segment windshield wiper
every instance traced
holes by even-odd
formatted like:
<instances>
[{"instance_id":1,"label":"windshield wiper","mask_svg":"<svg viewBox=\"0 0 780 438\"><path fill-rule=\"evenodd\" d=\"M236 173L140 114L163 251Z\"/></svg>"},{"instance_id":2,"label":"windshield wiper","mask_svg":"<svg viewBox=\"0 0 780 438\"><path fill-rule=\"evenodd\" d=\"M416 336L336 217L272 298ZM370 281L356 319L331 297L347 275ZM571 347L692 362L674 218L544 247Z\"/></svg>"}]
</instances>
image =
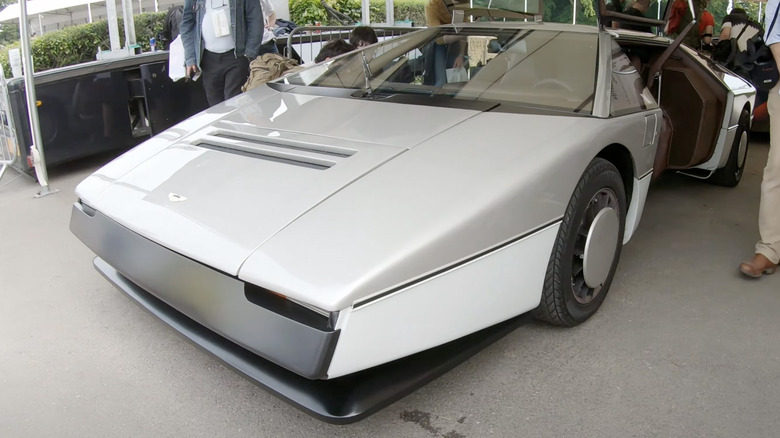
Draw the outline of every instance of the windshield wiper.
<instances>
[{"instance_id":1,"label":"windshield wiper","mask_svg":"<svg viewBox=\"0 0 780 438\"><path fill-rule=\"evenodd\" d=\"M373 94L373 91L370 84L370 80L372 79L373 75L370 69L367 59L365 55L365 50L361 51L363 68L364 71L365 81L366 96L369 96Z\"/></svg>"}]
</instances>

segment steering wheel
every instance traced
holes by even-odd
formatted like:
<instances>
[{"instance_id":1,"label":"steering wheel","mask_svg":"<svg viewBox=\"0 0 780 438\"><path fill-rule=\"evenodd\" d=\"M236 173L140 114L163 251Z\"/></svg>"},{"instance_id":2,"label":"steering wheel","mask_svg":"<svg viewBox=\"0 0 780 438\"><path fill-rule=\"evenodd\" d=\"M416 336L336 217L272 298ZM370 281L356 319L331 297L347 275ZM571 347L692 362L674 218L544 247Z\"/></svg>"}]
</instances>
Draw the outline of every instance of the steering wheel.
<instances>
[{"instance_id":1,"label":"steering wheel","mask_svg":"<svg viewBox=\"0 0 780 438\"><path fill-rule=\"evenodd\" d=\"M552 86L564 89L565 90L570 93L573 93L573 89L569 85L562 81L558 79L554 78L545 78L533 84L532 88L548 87Z\"/></svg>"}]
</instances>

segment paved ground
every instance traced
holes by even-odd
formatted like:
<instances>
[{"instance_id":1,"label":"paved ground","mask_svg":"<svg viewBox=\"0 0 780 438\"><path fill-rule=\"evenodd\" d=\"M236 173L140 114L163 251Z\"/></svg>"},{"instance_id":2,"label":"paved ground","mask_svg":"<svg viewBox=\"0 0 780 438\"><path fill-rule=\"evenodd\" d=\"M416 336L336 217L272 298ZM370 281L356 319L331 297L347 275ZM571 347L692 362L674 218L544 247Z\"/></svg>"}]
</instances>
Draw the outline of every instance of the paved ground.
<instances>
[{"instance_id":1,"label":"paved ground","mask_svg":"<svg viewBox=\"0 0 780 438\"><path fill-rule=\"evenodd\" d=\"M608 300L590 321L574 329L559 329L536 323L524 326L444 376L362 422L345 427L322 424L263 391L183 339L108 284L91 268L92 255L67 229L75 184L98 166L97 160L50 171L51 186L62 190L59 194L34 200L39 186L10 172L0 182L0 330L0 436L7 437L365 437L777 437L780 401L780 274L752 282L739 277L736 266L751 254L757 231L758 186L768 147L764 138L753 142L744 182L736 189L723 189L671 174L653 185L638 234L626 247Z\"/></svg>"}]
</instances>

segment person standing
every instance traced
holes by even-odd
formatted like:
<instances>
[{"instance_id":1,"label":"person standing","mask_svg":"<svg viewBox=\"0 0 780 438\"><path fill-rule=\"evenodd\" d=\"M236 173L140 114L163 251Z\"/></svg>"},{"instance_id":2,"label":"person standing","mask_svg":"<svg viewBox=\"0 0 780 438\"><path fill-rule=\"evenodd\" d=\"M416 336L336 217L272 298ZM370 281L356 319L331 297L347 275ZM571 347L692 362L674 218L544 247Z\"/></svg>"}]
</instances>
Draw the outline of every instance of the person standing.
<instances>
[{"instance_id":1,"label":"person standing","mask_svg":"<svg viewBox=\"0 0 780 438\"><path fill-rule=\"evenodd\" d=\"M780 261L780 82L769 91L768 104L770 119L770 147L761 185L761 189L758 221L760 238L755 247L755 254L751 259L740 264L739 269L744 275L755 278L774 273ZM776 62L780 63L780 24L777 19L778 11L780 7L780 0L769 0L766 9L766 23L771 23L765 35L765 40L771 51Z\"/></svg>"},{"instance_id":2,"label":"person standing","mask_svg":"<svg viewBox=\"0 0 780 438\"><path fill-rule=\"evenodd\" d=\"M676 37L691 20L691 13L690 15L687 2L683 0L674 0L671 6L671 11L664 33L673 37Z\"/></svg>"},{"instance_id":3,"label":"person standing","mask_svg":"<svg viewBox=\"0 0 780 438\"><path fill-rule=\"evenodd\" d=\"M706 0L702 4L703 8L699 22L699 32L701 40L701 47L706 50L712 51L712 38L715 24L714 17L710 12L706 10L709 4L710 0Z\"/></svg>"},{"instance_id":4,"label":"person standing","mask_svg":"<svg viewBox=\"0 0 780 438\"><path fill-rule=\"evenodd\" d=\"M249 60L258 56L264 30L262 9L258 0L185 0L180 30L184 47L186 72L188 77L196 76L198 72L202 73L203 84L209 105L214 105L241 93L241 87L246 81L249 75Z\"/></svg>"},{"instance_id":5,"label":"person standing","mask_svg":"<svg viewBox=\"0 0 780 438\"><path fill-rule=\"evenodd\" d=\"M356 26L350 33L349 38L349 42L354 48L359 49L378 42L378 38L373 28L369 26Z\"/></svg>"},{"instance_id":6,"label":"person standing","mask_svg":"<svg viewBox=\"0 0 780 438\"><path fill-rule=\"evenodd\" d=\"M264 23L264 29L261 47L260 46L259 55L262 55L268 53L279 53L275 39L274 29L276 21L276 14L273 6L269 0L259 0L262 8Z\"/></svg>"},{"instance_id":7,"label":"person standing","mask_svg":"<svg viewBox=\"0 0 780 438\"><path fill-rule=\"evenodd\" d=\"M446 68L453 68L459 69L464 66L464 57L466 46L461 37L452 37L444 36L436 40L427 50L433 53L426 53L426 69L427 73L424 77L424 84L429 85L442 86L446 81ZM428 0L424 7L427 27L433 27L452 23L453 19L451 9L456 3L452 0Z\"/></svg>"},{"instance_id":8,"label":"person standing","mask_svg":"<svg viewBox=\"0 0 780 438\"><path fill-rule=\"evenodd\" d=\"M623 13L624 4L624 0L613 0L606 3L605 7L607 11L614 12ZM618 24L610 20L604 20L603 23L605 28L618 28Z\"/></svg>"},{"instance_id":9,"label":"person standing","mask_svg":"<svg viewBox=\"0 0 780 438\"><path fill-rule=\"evenodd\" d=\"M624 11L625 15L630 15L635 17L646 18L646 14L649 9L650 4L650 0L636 0L631 6ZM629 23L620 23L619 28L634 30L636 31L652 33L652 28L648 25Z\"/></svg>"}]
</instances>

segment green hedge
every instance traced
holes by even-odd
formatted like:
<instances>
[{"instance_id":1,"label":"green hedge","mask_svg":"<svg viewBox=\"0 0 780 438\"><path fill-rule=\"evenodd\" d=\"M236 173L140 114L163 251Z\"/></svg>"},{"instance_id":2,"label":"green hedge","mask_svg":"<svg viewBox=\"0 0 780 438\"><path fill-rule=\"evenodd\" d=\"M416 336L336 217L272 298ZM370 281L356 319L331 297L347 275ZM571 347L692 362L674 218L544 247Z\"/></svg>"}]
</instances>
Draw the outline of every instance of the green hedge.
<instances>
[{"instance_id":1,"label":"green hedge","mask_svg":"<svg viewBox=\"0 0 780 438\"><path fill-rule=\"evenodd\" d=\"M31 48L34 70L36 72L87 62L94 61L99 47L105 50L110 49L110 42L107 19L96 22L68 27L36 37L31 40ZM134 16L136 39L143 51L150 51L149 39L153 37L157 38L162 29L167 12L145 13ZM0 47L0 60L7 77L11 76L11 69L8 60L8 50L20 47L20 41L15 43ZM124 47L124 31L123 20L118 20L118 26L120 38L120 45Z\"/></svg>"},{"instance_id":2,"label":"green hedge","mask_svg":"<svg viewBox=\"0 0 780 438\"><path fill-rule=\"evenodd\" d=\"M299 26L312 25L316 22L320 22L324 25L341 25L338 21L331 18L319 0L289 0L290 19ZM427 0L394 0L394 16L397 21L408 19L414 22L418 26L425 26L424 6ZM336 10L348 16L356 23L362 20L361 0L328 0L328 4ZM383 23L386 18L384 1L376 0L369 3L371 23Z\"/></svg>"}]
</instances>

